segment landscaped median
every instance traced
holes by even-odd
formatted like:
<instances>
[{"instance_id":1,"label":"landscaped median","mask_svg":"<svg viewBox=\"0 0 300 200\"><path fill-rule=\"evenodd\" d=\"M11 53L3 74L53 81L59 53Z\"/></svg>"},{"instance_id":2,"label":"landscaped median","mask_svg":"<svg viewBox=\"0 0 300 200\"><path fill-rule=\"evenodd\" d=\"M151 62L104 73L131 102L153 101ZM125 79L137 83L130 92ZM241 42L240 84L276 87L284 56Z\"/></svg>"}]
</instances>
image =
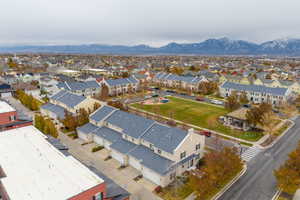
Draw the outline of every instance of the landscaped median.
<instances>
[{"instance_id":1,"label":"landscaped median","mask_svg":"<svg viewBox=\"0 0 300 200\"><path fill-rule=\"evenodd\" d=\"M200 129L203 128L209 129L229 136L241 139L247 141L251 142L255 142L259 140L264 134L261 132L246 131L246 132L233 129L225 126L218 121L218 118L223 115L225 115L230 112L223 107L202 102L198 102L191 100L174 97L168 97L170 102L163 104L152 104L148 105L139 103L131 104L131 107L144 111L176 120L184 123L193 125L199 127Z\"/></svg>"}]
</instances>

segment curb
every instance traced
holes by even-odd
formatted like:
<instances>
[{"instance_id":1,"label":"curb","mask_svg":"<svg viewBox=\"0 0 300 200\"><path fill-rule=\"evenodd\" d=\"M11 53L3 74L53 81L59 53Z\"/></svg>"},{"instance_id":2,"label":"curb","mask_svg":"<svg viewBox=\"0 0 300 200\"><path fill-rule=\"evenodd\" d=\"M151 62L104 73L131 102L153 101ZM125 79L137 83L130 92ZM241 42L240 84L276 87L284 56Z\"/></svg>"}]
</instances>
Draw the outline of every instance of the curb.
<instances>
[{"instance_id":1,"label":"curb","mask_svg":"<svg viewBox=\"0 0 300 200\"><path fill-rule=\"evenodd\" d=\"M269 145L264 147L260 145L258 145L259 148L264 150L270 148L274 146L278 141L279 140L293 127L294 127L295 123L294 121L290 120L285 120L291 122L291 125L279 136Z\"/></svg>"},{"instance_id":2,"label":"curb","mask_svg":"<svg viewBox=\"0 0 300 200\"><path fill-rule=\"evenodd\" d=\"M232 182L231 180L225 187L222 187L224 188L209 200L216 200L222 196L233 184L239 180L239 178L243 176L247 170L247 165L244 165L244 167L242 171L236 176L235 176L233 180L232 178Z\"/></svg>"}]
</instances>

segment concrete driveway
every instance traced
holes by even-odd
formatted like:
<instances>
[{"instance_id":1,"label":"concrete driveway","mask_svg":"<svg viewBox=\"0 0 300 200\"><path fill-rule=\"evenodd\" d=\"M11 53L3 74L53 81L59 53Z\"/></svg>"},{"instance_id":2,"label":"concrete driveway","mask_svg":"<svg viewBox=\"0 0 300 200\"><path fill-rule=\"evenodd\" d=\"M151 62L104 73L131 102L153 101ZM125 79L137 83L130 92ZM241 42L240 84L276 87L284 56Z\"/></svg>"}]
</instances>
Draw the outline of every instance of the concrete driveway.
<instances>
[{"instance_id":1,"label":"concrete driveway","mask_svg":"<svg viewBox=\"0 0 300 200\"><path fill-rule=\"evenodd\" d=\"M91 152L91 148L96 144L81 145L82 142L78 139L74 140L70 139L66 134L60 133L59 138L63 144L69 147L69 152L75 157L79 160L87 165L93 166L122 187L130 193L131 193L131 200L162 200L152 192L156 185L147 180L142 179L137 182L132 179L140 174L138 171L131 167L127 167L123 169L117 169L120 165L118 161L111 159L104 161L104 159L110 154L105 148L99 151L94 153Z\"/></svg>"}]
</instances>

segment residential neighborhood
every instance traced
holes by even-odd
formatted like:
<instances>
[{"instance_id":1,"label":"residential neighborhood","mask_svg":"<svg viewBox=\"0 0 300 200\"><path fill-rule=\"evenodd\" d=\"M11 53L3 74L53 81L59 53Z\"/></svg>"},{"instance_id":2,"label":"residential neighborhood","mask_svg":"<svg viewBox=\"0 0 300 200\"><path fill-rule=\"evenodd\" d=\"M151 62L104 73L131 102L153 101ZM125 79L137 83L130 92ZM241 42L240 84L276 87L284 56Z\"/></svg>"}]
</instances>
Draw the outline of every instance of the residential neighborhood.
<instances>
[{"instance_id":1,"label":"residential neighborhood","mask_svg":"<svg viewBox=\"0 0 300 200\"><path fill-rule=\"evenodd\" d=\"M283 177L288 170L288 165L284 165L287 156L295 148L300 136L298 135L300 99L300 60L283 58L269 59L258 57L221 57L191 56L127 56L22 54L18 55L0 55L1 78L0 89L0 154L5 156L0 157L0 199L76 199L85 200L92 199L131 200L235 199L236 189L257 192L256 188L247 188L246 184L242 186L239 182L247 182L251 180L277 182L279 184L268 190L273 196L278 192L286 198L291 199L295 191L285 189ZM256 174L261 171L270 177L264 178ZM15 184L16 179L23 184Z\"/></svg>"}]
</instances>

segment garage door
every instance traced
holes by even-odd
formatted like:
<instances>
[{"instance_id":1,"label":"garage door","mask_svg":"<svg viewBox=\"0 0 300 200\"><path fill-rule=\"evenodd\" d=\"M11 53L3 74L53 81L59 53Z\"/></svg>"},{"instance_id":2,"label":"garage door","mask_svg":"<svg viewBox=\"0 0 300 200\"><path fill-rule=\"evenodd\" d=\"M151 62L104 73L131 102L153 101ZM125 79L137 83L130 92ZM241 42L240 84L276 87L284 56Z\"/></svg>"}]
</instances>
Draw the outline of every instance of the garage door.
<instances>
[{"instance_id":1,"label":"garage door","mask_svg":"<svg viewBox=\"0 0 300 200\"><path fill-rule=\"evenodd\" d=\"M113 150L111 153L112 158L116 159L118 161L122 164L124 164L124 156L120 153L116 151Z\"/></svg>"},{"instance_id":2,"label":"garage door","mask_svg":"<svg viewBox=\"0 0 300 200\"><path fill-rule=\"evenodd\" d=\"M83 140L88 141L88 139L87 135L83 133L80 131L78 131L78 137Z\"/></svg>"},{"instance_id":3,"label":"garage door","mask_svg":"<svg viewBox=\"0 0 300 200\"><path fill-rule=\"evenodd\" d=\"M143 177L148 179L154 183L158 185L161 185L160 178L160 176L154 172L147 168L143 167L143 172L142 170Z\"/></svg>"},{"instance_id":4,"label":"garage door","mask_svg":"<svg viewBox=\"0 0 300 200\"><path fill-rule=\"evenodd\" d=\"M96 144L103 146L103 139L102 138L97 136L98 135L94 135L94 138L93 139Z\"/></svg>"},{"instance_id":5,"label":"garage door","mask_svg":"<svg viewBox=\"0 0 300 200\"><path fill-rule=\"evenodd\" d=\"M141 165L139 161L132 157L129 157L129 165L138 170L141 170Z\"/></svg>"}]
</instances>

